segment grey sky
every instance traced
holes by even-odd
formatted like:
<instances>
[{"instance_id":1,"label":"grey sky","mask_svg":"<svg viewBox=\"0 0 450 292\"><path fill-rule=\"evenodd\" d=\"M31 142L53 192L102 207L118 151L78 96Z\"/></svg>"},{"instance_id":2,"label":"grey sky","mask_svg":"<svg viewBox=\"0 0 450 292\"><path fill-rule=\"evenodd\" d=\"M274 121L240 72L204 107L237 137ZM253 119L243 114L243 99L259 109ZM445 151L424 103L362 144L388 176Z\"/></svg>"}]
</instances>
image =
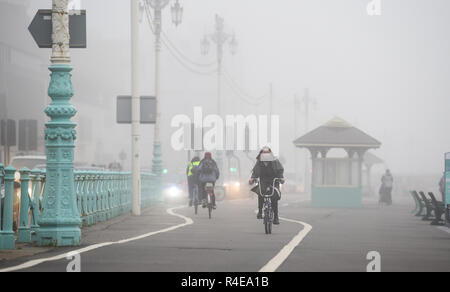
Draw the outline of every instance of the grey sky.
<instances>
[{"instance_id":1,"label":"grey sky","mask_svg":"<svg viewBox=\"0 0 450 292\"><path fill-rule=\"evenodd\" d=\"M443 153L450 150L450 136L446 135L450 118L446 112L450 105L448 94L450 90L450 2L446 0L382 0L382 16L371 17L366 14L366 0L182 0L185 12L183 22L177 29L171 24L169 8L164 13L164 29L172 42L186 55L198 62L210 62L214 55L200 56L200 41L205 33L213 31L215 12L224 17L227 31L236 33L239 44L238 54L233 57L226 51L225 66L236 81L251 94L256 96L265 95L272 81L275 94L275 112L282 116L281 150L287 157L293 154L292 116L293 96L296 92L302 97L305 86L310 88L311 95L318 100L318 109L312 113L310 128L321 125L336 115L346 120L382 142L382 148L374 152L385 160L394 173L439 173L443 167ZM89 50L73 50L74 84L81 95L89 94L79 88L100 79L111 87L98 91L112 98L100 101L114 106L116 95L129 93L129 0L82 0L82 6L88 10ZM164 141L168 147L172 130L168 126L172 115L180 113L192 114L192 106L201 105L211 112L215 109L216 77L193 75L178 64L168 52L163 51L162 85L164 120ZM143 44L143 94L153 94L153 37L144 21L142 30ZM229 101L228 113L267 113L267 102L257 110L236 99L228 87L224 86L224 95ZM111 130L124 135L116 144L128 151L128 130L122 126L111 126ZM185 153L164 152L169 167L176 167ZM29 18L39 8L49 8L52 2L48 0L33 0ZM144 143L150 148L146 160L151 160L152 127L146 126ZM103 58L95 54L98 47L104 48L106 39L115 45ZM94 75L87 77L89 71Z\"/></svg>"}]
</instances>

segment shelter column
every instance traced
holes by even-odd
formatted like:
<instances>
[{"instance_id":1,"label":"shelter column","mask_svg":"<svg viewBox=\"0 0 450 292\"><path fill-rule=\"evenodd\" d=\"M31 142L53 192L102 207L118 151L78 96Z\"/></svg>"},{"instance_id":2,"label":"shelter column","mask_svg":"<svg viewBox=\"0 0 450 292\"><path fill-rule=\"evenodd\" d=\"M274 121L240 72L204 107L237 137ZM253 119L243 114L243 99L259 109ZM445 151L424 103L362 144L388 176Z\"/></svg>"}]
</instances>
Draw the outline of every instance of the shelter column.
<instances>
[{"instance_id":1,"label":"shelter column","mask_svg":"<svg viewBox=\"0 0 450 292\"><path fill-rule=\"evenodd\" d=\"M320 150L322 161L322 185L326 184L327 179L326 170L326 160L327 154L329 150L328 148L324 148Z\"/></svg>"},{"instance_id":2,"label":"shelter column","mask_svg":"<svg viewBox=\"0 0 450 292\"><path fill-rule=\"evenodd\" d=\"M311 154L312 166L311 183L311 187L315 186L316 173L317 169L317 164L316 166L317 161L318 151L314 149L307 149L309 150ZM304 184L304 188L306 191L306 180L305 178Z\"/></svg>"},{"instance_id":3,"label":"shelter column","mask_svg":"<svg viewBox=\"0 0 450 292\"><path fill-rule=\"evenodd\" d=\"M353 164L353 159L355 152L355 150L351 149L346 149L347 153L348 153L349 161L348 173L349 177L349 185L353 185L354 178L352 177L353 171L352 172Z\"/></svg>"},{"instance_id":4,"label":"shelter column","mask_svg":"<svg viewBox=\"0 0 450 292\"><path fill-rule=\"evenodd\" d=\"M359 187L362 191L362 166L365 153L368 150L366 149L359 149L358 151L357 149L358 157L358 169L359 173L358 184Z\"/></svg>"}]
</instances>

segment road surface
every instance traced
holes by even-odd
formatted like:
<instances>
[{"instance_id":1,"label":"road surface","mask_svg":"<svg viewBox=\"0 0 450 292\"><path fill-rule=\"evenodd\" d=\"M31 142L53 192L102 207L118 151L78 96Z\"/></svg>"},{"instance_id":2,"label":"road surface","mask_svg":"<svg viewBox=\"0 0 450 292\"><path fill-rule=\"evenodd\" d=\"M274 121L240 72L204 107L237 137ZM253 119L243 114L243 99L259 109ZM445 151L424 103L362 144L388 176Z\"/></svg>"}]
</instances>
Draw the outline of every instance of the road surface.
<instances>
[{"instance_id":1,"label":"road surface","mask_svg":"<svg viewBox=\"0 0 450 292\"><path fill-rule=\"evenodd\" d=\"M389 207L380 207L373 201L366 202L363 209L319 209L310 207L308 199L300 195L286 195L280 203L281 224L274 227L273 234L265 235L262 221L255 219L256 197L220 202L210 221L204 208L196 217L192 208L161 205L146 209L142 217L124 216L83 230L83 245L76 248L53 249L34 256L0 261L0 271L65 271L71 261L66 258L67 253L75 250L80 253L80 268L82 272L103 271L197 272L251 272L266 271L289 272L318 271L344 271L365 272L370 261L366 259L368 252L375 251L381 255L381 271L450 271L450 234L446 228L439 229L411 215L412 206L408 201Z\"/></svg>"}]
</instances>

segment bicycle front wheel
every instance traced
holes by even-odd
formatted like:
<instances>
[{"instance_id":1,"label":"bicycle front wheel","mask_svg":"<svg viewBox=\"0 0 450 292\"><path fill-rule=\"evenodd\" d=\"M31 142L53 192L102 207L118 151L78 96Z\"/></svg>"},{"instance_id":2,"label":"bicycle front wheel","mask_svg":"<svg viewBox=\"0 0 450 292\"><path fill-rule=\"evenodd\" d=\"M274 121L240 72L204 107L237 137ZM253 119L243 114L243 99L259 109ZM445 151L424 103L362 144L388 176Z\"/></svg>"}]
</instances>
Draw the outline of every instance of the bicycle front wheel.
<instances>
[{"instance_id":1,"label":"bicycle front wheel","mask_svg":"<svg viewBox=\"0 0 450 292\"><path fill-rule=\"evenodd\" d=\"M269 226L269 220L270 222L269 213L267 209L264 212L264 221L265 233L268 234L270 233Z\"/></svg>"}]
</instances>

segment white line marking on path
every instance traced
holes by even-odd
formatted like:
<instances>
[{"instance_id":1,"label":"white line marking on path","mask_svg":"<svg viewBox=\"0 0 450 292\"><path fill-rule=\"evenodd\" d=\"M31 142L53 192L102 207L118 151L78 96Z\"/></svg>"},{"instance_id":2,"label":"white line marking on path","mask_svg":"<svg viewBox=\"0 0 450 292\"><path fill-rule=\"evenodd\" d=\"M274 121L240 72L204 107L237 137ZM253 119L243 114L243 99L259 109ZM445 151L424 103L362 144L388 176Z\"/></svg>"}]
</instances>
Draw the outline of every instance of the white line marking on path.
<instances>
[{"instance_id":1,"label":"white line marking on path","mask_svg":"<svg viewBox=\"0 0 450 292\"><path fill-rule=\"evenodd\" d=\"M258 272L275 272L283 263L290 255L293 251L303 240L312 229L312 226L304 222L296 220L280 217L281 220L298 224L303 225L304 228L286 245L285 245L281 251L264 266ZM306 199L300 201L307 201Z\"/></svg>"},{"instance_id":2,"label":"white line marking on path","mask_svg":"<svg viewBox=\"0 0 450 292\"><path fill-rule=\"evenodd\" d=\"M168 214L184 219L185 223L180 224L164 229L152 232L138 236L114 242L108 242L96 244L80 249L56 256L48 258L44 258L40 259L32 260L17 266L1 269L0 272L11 272L29 268L36 266L45 262L55 261L65 259L68 255L72 255L76 253L80 254L104 247L113 245L122 244L146 238L154 235L171 231L189 225L193 224L193 220L191 218L172 212L175 210L185 208L185 205L180 207L171 208L166 210Z\"/></svg>"},{"instance_id":3,"label":"white line marking on path","mask_svg":"<svg viewBox=\"0 0 450 292\"><path fill-rule=\"evenodd\" d=\"M439 226L441 227L436 227L436 228L445 232L450 233L450 228L445 226Z\"/></svg>"}]
</instances>

